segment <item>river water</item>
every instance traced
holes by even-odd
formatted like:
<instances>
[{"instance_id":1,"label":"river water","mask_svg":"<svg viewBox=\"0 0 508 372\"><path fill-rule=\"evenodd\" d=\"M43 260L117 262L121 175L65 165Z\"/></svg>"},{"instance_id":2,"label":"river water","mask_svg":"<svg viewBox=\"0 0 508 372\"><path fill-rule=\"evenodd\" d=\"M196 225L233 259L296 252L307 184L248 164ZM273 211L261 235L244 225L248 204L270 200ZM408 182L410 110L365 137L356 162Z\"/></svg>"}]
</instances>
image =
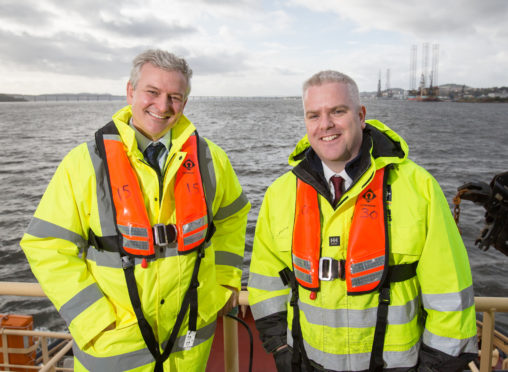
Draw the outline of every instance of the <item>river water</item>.
<instances>
[{"instance_id":1,"label":"river water","mask_svg":"<svg viewBox=\"0 0 508 372\"><path fill-rule=\"evenodd\" d=\"M113 113L124 105L121 101L0 103L0 233L0 281L36 281L19 246L19 241L52 175L63 156L76 145L91 138L97 128L109 121ZM508 104L392 101L386 100L366 100L367 118L381 120L408 141L410 158L426 168L439 182L451 207L457 187L466 182L475 180L489 182L496 173L508 170ZM209 138L223 148L229 156L252 207L248 220L246 250L251 250L257 215L267 186L276 178L288 169L287 158L297 141L305 134L302 105L300 99L263 98L243 99L191 99L186 108L186 114L196 125L201 135ZM483 252L474 247L474 241L483 227L483 209L466 201L462 203L461 221L460 225L471 262L476 296L508 296L508 257L493 249ZM61 330L66 326L49 301L43 298L2 297L0 301L0 313L20 313L34 315L35 325L39 329ZM497 324L504 332L508 331L508 316L497 315ZM244 278L246 278L250 255L247 251Z\"/></svg>"}]
</instances>

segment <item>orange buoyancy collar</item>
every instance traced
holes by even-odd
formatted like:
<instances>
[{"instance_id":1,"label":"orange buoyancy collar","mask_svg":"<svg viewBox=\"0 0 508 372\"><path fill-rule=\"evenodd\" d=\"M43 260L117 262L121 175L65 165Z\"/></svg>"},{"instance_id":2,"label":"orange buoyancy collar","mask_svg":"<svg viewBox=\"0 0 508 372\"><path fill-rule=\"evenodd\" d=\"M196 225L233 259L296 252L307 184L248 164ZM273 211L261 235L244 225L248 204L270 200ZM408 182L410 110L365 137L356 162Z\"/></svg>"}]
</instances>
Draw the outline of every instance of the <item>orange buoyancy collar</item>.
<instances>
[{"instance_id":1,"label":"orange buoyancy collar","mask_svg":"<svg viewBox=\"0 0 508 372\"><path fill-rule=\"evenodd\" d=\"M384 205L384 180L385 168L377 170L372 180L357 198L352 222L349 233L349 241L345 266L345 276L348 294L358 294L371 292L379 286L384 275L388 251ZM299 284L305 288L314 292L318 291L320 286L321 236L320 212L317 191L311 186L298 178L297 185L295 222L293 233L292 251L294 274Z\"/></svg>"},{"instance_id":2,"label":"orange buoyancy collar","mask_svg":"<svg viewBox=\"0 0 508 372\"><path fill-rule=\"evenodd\" d=\"M116 214L116 222L122 238L121 250L129 256L148 258L154 257L156 238L150 223L137 177L124 150L124 146L118 135L106 135L103 139L107 161L107 168ZM207 208L198 160L197 134L192 134L182 147L182 151L188 153L177 172L174 191L176 214L176 239L178 243L178 252L182 254L191 252L204 243L206 237L208 224ZM167 227L162 225L155 225L154 229L161 228Z\"/></svg>"}]
</instances>

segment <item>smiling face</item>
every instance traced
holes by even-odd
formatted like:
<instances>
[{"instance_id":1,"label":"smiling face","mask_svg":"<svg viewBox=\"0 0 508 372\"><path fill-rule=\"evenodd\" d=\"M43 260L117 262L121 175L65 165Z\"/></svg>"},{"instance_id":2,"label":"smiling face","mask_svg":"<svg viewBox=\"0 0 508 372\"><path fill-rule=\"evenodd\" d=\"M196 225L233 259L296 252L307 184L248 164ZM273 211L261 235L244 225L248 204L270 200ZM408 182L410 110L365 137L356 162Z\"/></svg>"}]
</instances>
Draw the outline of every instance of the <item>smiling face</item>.
<instances>
[{"instance_id":1,"label":"smiling face","mask_svg":"<svg viewBox=\"0 0 508 372\"><path fill-rule=\"evenodd\" d=\"M360 105L351 98L348 87L345 83L330 82L319 85L310 86L305 92L303 98L305 121L308 138L311 146L320 158L329 168L338 173L344 169L346 163L354 158L359 152L362 141L362 131L365 126L365 107Z\"/></svg>"},{"instance_id":2,"label":"smiling face","mask_svg":"<svg viewBox=\"0 0 508 372\"><path fill-rule=\"evenodd\" d=\"M187 101L186 93L187 89L187 83L183 74L179 71L169 71L156 67L150 63L146 63L141 67L139 79L135 88L130 81L127 85L127 101L132 107L132 117L134 126L147 137L154 141L159 139L175 125L182 114Z\"/></svg>"}]
</instances>

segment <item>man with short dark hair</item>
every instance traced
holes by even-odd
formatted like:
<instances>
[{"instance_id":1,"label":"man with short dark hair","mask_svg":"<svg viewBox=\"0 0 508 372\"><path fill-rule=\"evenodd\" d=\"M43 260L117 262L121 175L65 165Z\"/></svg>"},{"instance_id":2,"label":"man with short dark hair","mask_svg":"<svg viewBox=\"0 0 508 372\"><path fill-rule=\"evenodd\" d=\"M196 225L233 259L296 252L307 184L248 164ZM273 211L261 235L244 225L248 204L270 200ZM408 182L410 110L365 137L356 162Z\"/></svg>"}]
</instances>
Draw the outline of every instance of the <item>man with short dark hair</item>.
<instances>
[{"instance_id":1,"label":"man with short dark hair","mask_svg":"<svg viewBox=\"0 0 508 372\"><path fill-rule=\"evenodd\" d=\"M183 114L190 91L191 70L184 59L162 50L148 50L135 57L127 91L127 106L117 112L111 122L96 132L95 139L72 150L62 161L48 187L21 242L33 272L47 295L65 320L74 339L75 370L104 371L204 371L212 343L217 315L225 315L236 304L241 281L247 214L250 207L226 154L215 144L199 135L194 126Z\"/></svg>"},{"instance_id":2,"label":"man with short dark hair","mask_svg":"<svg viewBox=\"0 0 508 372\"><path fill-rule=\"evenodd\" d=\"M466 251L443 194L436 180L426 171L407 158L408 148L404 140L392 130L377 120L365 120L366 110L361 104L356 83L348 76L335 71L322 71L311 77L303 86L304 118L307 134L297 145L289 160L294 169L276 180L267 190L258 218L251 261L249 283L249 300L265 350L273 353L278 371L461 371L477 354L475 311L471 273Z\"/></svg>"}]
</instances>

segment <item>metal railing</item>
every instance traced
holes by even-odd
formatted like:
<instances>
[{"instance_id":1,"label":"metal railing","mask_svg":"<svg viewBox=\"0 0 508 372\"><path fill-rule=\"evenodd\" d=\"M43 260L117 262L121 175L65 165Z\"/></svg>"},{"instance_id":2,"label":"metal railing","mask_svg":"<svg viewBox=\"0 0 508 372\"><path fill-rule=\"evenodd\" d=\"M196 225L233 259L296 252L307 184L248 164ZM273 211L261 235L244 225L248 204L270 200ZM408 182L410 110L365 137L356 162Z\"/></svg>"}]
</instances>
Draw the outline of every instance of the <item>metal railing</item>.
<instances>
[{"instance_id":1,"label":"metal railing","mask_svg":"<svg viewBox=\"0 0 508 372\"><path fill-rule=\"evenodd\" d=\"M7 335L33 336L38 340L37 345L42 349L42 356L37 362L38 366L26 367L22 368L44 371L69 371L73 369L56 367L56 363L61 359L72 346L72 337L67 333L12 330L0 328L0 333L3 341L1 351L4 357L4 362L0 367L5 368L8 354L13 351L7 348ZM483 322L477 322L480 330L481 347L480 356L491 356L495 351L494 347L508 354L508 338L494 329L496 312L508 312L508 297L475 297L476 312L483 312ZM237 322L224 316L223 321L224 347L224 360L225 372L239 372ZM0 282L0 295L39 297L46 297L38 283L4 282ZM479 370L474 363L469 364L472 371L488 372L492 371L492 357L480 358L480 366ZM48 350L48 339L60 339L64 340L57 350ZM239 301L240 306L248 306L247 291L241 291ZM12 369L17 366L9 365ZM15 350L19 352L20 348Z\"/></svg>"}]
</instances>

